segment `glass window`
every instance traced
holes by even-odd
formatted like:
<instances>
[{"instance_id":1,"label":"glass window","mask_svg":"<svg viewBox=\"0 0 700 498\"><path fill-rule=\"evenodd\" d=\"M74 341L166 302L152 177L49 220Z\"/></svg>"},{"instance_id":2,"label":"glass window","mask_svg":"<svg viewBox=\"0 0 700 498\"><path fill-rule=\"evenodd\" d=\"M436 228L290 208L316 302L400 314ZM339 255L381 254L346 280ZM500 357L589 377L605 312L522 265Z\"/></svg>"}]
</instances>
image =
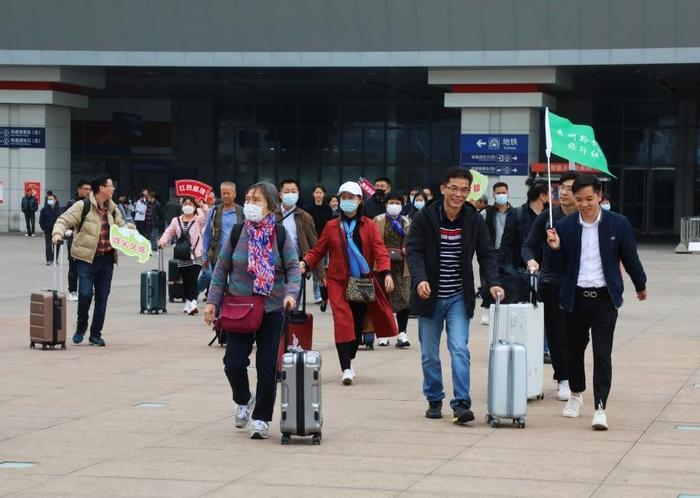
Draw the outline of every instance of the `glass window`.
<instances>
[{"instance_id":1,"label":"glass window","mask_svg":"<svg viewBox=\"0 0 700 498\"><path fill-rule=\"evenodd\" d=\"M604 128L600 129L595 129L595 137L601 148L609 164L622 162L622 129L611 129Z\"/></svg>"},{"instance_id":2,"label":"glass window","mask_svg":"<svg viewBox=\"0 0 700 498\"><path fill-rule=\"evenodd\" d=\"M243 202L246 189L257 181L257 174L255 165L251 164L241 164L239 163L236 168L236 173L233 179L237 186L237 197L239 202Z\"/></svg>"},{"instance_id":3,"label":"glass window","mask_svg":"<svg viewBox=\"0 0 700 498\"><path fill-rule=\"evenodd\" d=\"M382 176L386 176L385 169L383 166L365 166L363 176L367 178L369 181L374 182L377 178ZM394 179L390 177L392 184Z\"/></svg>"},{"instance_id":4,"label":"glass window","mask_svg":"<svg viewBox=\"0 0 700 498\"><path fill-rule=\"evenodd\" d=\"M220 126L218 132L217 154L220 161L233 161L235 150L235 132L233 127Z\"/></svg>"},{"instance_id":5,"label":"glass window","mask_svg":"<svg viewBox=\"0 0 700 498\"><path fill-rule=\"evenodd\" d=\"M655 129L650 131L650 138L651 160L652 164L675 164L676 150L676 129Z\"/></svg>"},{"instance_id":6,"label":"glass window","mask_svg":"<svg viewBox=\"0 0 700 498\"><path fill-rule=\"evenodd\" d=\"M342 160L343 164L353 164L360 165L362 158L362 129L348 129L343 131L342 138Z\"/></svg>"},{"instance_id":7,"label":"glass window","mask_svg":"<svg viewBox=\"0 0 700 498\"><path fill-rule=\"evenodd\" d=\"M279 129L279 152L278 156L280 164L291 165L296 165L298 157L297 129Z\"/></svg>"},{"instance_id":8,"label":"glass window","mask_svg":"<svg viewBox=\"0 0 700 498\"><path fill-rule=\"evenodd\" d=\"M409 151L408 130L392 128L387 130L387 164L398 164L407 163L409 160Z\"/></svg>"},{"instance_id":9,"label":"glass window","mask_svg":"<svg viewBox=\"0 0 700 498\"><path fill-rule=\"evenodd\" d=\"M236 158L239 163L253 163L256 161L257 151L260 145L259 136L257 130L251 129L239 129L236 134L237 141Z\"/></svg>"},{"instance_id":10,"label":"glass window","mask_svg":"<svg viewBox=\"0 0 700 498\"><path fill-rule=\"evenodd\" d=\"M343 124L345 128L358 127L379 127L384 126L387 116L387 100L382 101L370 102L347 102L343 104Z\"/></svg>"},{"instance_id":11,"label":"glass window","mask_svg":"<svg viewBox=\"0 0 700 498\"><path fill-rule=\"evenodd\" d=\"M625 127L675 127L677 122L677 104L674 102L666 103L628 103L625 108Z\"/></svg>"},{"instance_id":12,"label":"glass window","mask_svg":"<svg viewBox=\"0 0 700 498\"><path fill-rule=\"evenodd\" d=\"M411 161L414 163L427 163L430 159L430 150L431 134L429 129L411 129L409 130L411 157Z\"/></svg>"},{"instance_id":13,"label":"glass window","mask_svg":"<svg viewBox=\"0 0 700 498\"><path fill-rule=\"evenodd\" d=\"M365 164L376 164L385 162L385 132L384 128L370 128L364 130L364 160Z\"/></svg>"},{"instance_id":14,"label":"glass window","mask_svg":"<svg viewBox=\"0 0 700 498\"><path fill-rule=\"evenodd\" d=\"M277 129L259 129L260 143L258 153L258 160L262 163L272 163L276 161L279 146L279 142Z\"/></svg>"},{"instance_id":15,"label":"glass window","mask_svg":"<svg viewBox=\"0 0 700 498\"><path fill-rule=\"evenodd\" d=\"M350 181L356 181L362 176L361 171L361 166L343 166L341 172L341 182Z\"/></svg>"},{"instance_id":16,"label":"glass window","mask_svg":"<svg viewBox=\"0 0 700 498\"><path fill-rule=\"evenodd\" d=\"M330 102L301 102L299 112L300 126L307 126L332 127L339 123L340 111L338 104Z\"/></svg>"},{"instance_id":17,"label":"glass window","mask_svg":"<svg viewBox=\"0 0 700 498\"><path fill-rule=\"evenodd\" d=\"M645 228L644 210L646 194L647 169L625 168L623 175L623 186L624 196L622 208L622 213L627 217L631 224L636 230L643 231Z\"/></svg>"},{"instance_id":18,"label":"glass window","mask_svg":"<svg viewBox=\"0 0 700 498\"><path fill-rule=\"evenodd\" d=\"M320 158L319 143L319 130L299 130L299 162L302 167L311 166L318 166Z\"/></svg>"},{"instance_id":19,"label":"glass window","mask_svg":"<svg viewBox=\"0 0 700 498\"><path fill-rule=\"evenodd\" d=\"M432 163L443 164L449 165L456 164L459 152L459 131L451 128L433 128L432 133Z\"/></svg>"},{"instance_id":20,"label":"glass window","mask_svg":"<svg viewBox=\"0 0 700 498\"><path fill-rule=\"evenodd\" d=\"M320 169L321 177L321 183L324 184L328 191L329 195L336 193L341 183L340 167L336 165L322 165Z\"/></svg>"},{"instance_id":21,"label":"glass window","mask_svg":"<svg viewBox=\"0 0 700 498\"><path fill-rule=\"evenodd\" d=\"M294 98L282 101L268 101L258 103L257 123L270 126L297 126L297 102Z\"/></svg>"},{"instance_id":22,"label":"glass window","mask_svg":"<svg viewBox=\"0 0 700 498\"><path fill-rule=\"evenodd\" d=\"M278 181L276 171L276 166L273 164L259 164L258 167L258 173L256 181L268 181L276 185Z\"/></svg>"},{"instance_id":23,"label":"glass window","mask_svg":"<svg viewBox=\"0 0 700 498\"><path fill-rule=\"evenodd\" d=\"M395 122L397 126L414 127L416 126L427 127L431 126L431 112L432 102L424 102L413 100L409 101L400 101L396 103Z\"/></svg>"},{"instance_id":24,"label":"glass window","mask_svg":"<svg viewBox=\"0 0 700 498\"><path fill-rule=\"evenodd\" d=\"M624 131L623 146L623 161L625 165L645 165L649 164L649 131L641 129L627 129Z\"/></svg>"},{"instance_id":25,"label":"glass window","mask_svg":"<svg viewBox=\"0 0 700 498\"><path fill-rule=\"evenodd\" d=\"M321 130L320 135L321 161L325 163L330 164L336 164L340 162L340 153L341 147L340 132L336 130Z\"/></svg>"},{"instance_id":26,"label":"glass window","mask_svg":"<svg viewBox=\"0 0 700 498\"><path fill-rule=\"evenodd\" d=\"M622 103L614 103L597 101L593 103L593 120L597 136L598 127L622 127L624 118L624 107Z\"/></svg>"}]
</instances>

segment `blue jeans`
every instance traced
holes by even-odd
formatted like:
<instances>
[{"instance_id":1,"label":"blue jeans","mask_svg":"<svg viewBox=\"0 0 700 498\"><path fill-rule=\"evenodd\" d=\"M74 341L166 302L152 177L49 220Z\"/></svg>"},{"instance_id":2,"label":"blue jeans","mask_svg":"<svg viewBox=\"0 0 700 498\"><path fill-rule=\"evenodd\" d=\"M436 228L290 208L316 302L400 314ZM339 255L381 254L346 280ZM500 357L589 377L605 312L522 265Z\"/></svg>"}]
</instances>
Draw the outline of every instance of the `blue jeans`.
<instances>
[{"instance_id":1,"label":"blue jeans","mask_svg":"<svg viewBox=\"0 0 700 498\"><path fill-rule=\"evenodd\" d=\"M78 305L76 333L84 335L88 328L89 310L94 293L95 301L92 322L90 329L90 337L100 338L105 318L108 297L110 292L114 264L113 253L108 253L103 255L96 254L92 264L76 260L79 285L78 286Z\"/></svg>"},{"instance_id":2,"label":"blue jeans","mask_svg":"<svg viewBox=\"0 0 700 498\"><path fill-rule=\"evenodd\" d=\"M461 293L452 297L444 299L437 299L434 317L430 318L419 316L418 320L423 376L423 391L427 401L437 401L445 398L442 379L442 373L440 357L440 342L443 328L446 324L447 336L447 344L451 359L454 398L449 402L452 408L462 402L466 403L467 407L471 408L470 387L470 353L468 348L469 330L469 320L463 294Z\"/></svg>"},{"instance_id":3,"label":"blue jeans","mask_svg":"<svg viewBox=\"0 0 700 498\"><path fill-rule=\"evenodd\" d=\"M152 226L150 230L150 239L152 251L154 252L158 250L157 243L159 239L160 235L160 232L158 227L156 226Z\"/></svg>"},{"instance_id":4,"label":"blue jeans","mask_svg":"<svg viewBox=\"0 0 700 498\"><path fill-rule=\"evenodd\" d=\"M206 268L202 267L197 282L197 286L198 294L204 292L208 289L212 276L212 269L211 264Z\"/></svg>"}]
</instances>

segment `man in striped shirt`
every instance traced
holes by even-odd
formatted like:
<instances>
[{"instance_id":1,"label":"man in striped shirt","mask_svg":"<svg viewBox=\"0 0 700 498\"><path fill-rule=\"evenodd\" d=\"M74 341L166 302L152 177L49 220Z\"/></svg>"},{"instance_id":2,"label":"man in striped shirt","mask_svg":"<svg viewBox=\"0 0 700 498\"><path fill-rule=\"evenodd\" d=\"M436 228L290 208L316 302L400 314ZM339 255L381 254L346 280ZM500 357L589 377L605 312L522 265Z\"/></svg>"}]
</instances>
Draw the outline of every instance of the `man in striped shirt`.
<instances>
[{"instance_id":1,"label":"man in striped shirt","mask_svg":"<svg viewBox=\"0 0 700 498\"><path fill-rule=\"evenodd\" d=\"M442 331L446 324L448 350L450 351L453 382L453 398L450 402L454 423L463 424L475 419L471 410L470 383L469 322L474 313L475 295L472 261L475 253L478 259L481 276L493 296L504 293L499 280L497 254L493 246L484 220L470 204L465 204L472 182L472 174L464 168L450 168L440 189L445 200L430 204L415 216L406 243L407 254L412 280L411 308L418 316L423 375L423 391L428 403L427 418L442 418L442 401L445 397L439 351Z\"/></svg>"}]
</instances>

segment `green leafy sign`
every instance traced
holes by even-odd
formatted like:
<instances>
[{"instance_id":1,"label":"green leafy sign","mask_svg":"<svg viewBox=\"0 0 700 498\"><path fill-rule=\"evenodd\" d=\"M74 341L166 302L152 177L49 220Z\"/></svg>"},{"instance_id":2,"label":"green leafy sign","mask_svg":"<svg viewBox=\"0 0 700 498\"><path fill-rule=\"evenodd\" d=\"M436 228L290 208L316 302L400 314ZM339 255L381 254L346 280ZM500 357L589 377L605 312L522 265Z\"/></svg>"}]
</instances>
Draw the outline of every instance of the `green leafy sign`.
<instances>
[{"instance_id":1,"label":"green leafy sign","mask_svg":"<svg viewBox=\"0 0 700 498\"><path fill-rule=\"evenodd\" d=\"M111 225L110 230L110 243L112 247L129 257L137 257L140 263L145 263L150 259L151 251L151 245L149 240L144 237L136 230L130 229L125 226L120 227L116 225Z\"/></svg>"}]
</instances>

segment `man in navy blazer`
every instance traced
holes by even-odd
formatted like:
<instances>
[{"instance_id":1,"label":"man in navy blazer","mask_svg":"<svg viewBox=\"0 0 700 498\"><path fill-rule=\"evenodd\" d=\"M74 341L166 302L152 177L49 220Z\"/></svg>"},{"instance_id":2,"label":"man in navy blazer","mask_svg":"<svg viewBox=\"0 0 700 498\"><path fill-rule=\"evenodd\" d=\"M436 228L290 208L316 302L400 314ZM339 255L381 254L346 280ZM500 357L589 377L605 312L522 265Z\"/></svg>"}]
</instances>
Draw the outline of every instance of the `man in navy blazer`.
<instances>
[{"instance_id":1,"label":"man in navy blazer","mask_svg":"<svg viewBox=\"0 0 700 498\"><path fill-rule=\"evenodd\" d=\"M583 403L582 393L585 389L584 354L591 335L594 360L594 374L593 378L595 410L592 427L597 430L607 430L608 426L605 411L611 384L612 370L611 359L614 330L618 315L618 309L622 304L624 287L620 267L620 260L635 285L638 300L646 300L646 275L639 258L633 229L625 217L600 208L602 185L594 175L582 175L573 182L573 190L577 212L561 219L547 233L547 243L553 252L552 256L559 259L562 274L559 301L561 307L567 314L569 380L571 395L562 413L564 417L578 417Z\"/></svg>"}]
</instances>

